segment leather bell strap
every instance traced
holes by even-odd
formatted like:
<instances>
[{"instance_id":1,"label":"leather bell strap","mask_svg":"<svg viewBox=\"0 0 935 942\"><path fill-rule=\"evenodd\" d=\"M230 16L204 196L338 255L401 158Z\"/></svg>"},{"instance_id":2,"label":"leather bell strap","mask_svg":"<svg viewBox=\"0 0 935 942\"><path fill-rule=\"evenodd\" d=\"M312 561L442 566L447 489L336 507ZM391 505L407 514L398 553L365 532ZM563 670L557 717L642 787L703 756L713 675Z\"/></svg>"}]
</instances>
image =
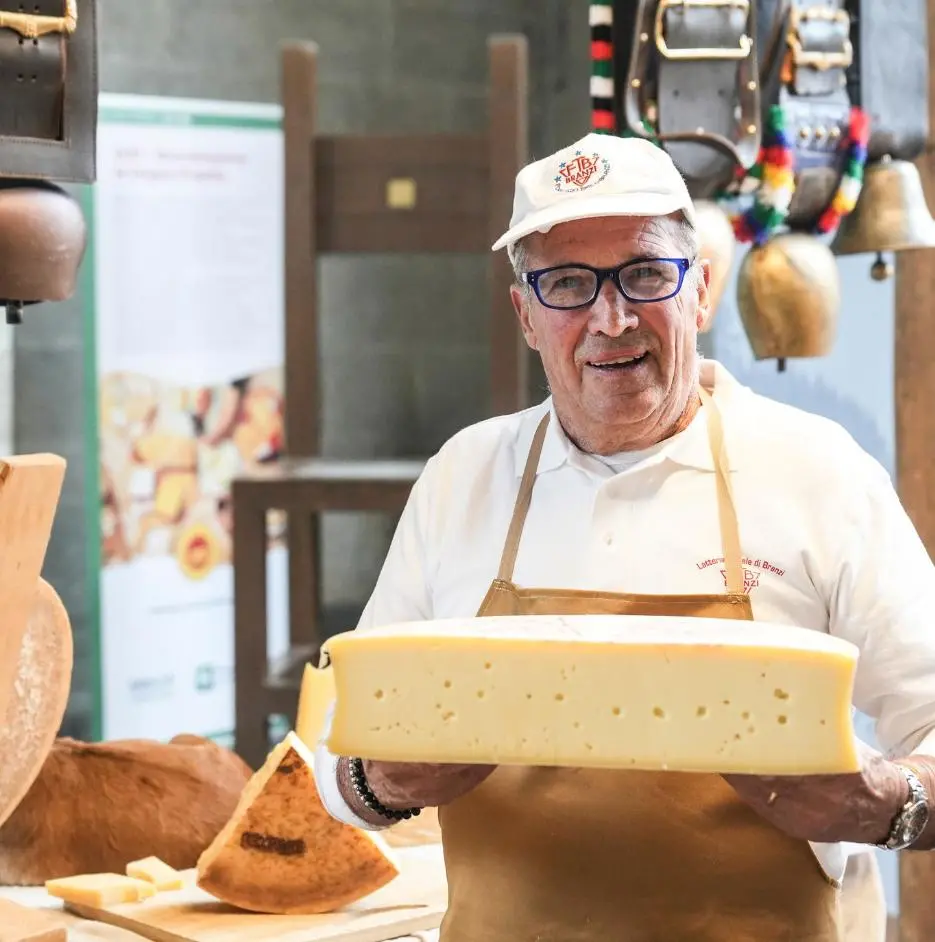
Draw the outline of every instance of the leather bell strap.
<instances>
[{"instance_id":1,"label":"leather bell strap","mask_svg":"<svg viewBox=\"0 0 935 942\"><path fill-rule=\"evenodd\" d=\"M624 93L624 116L631 132L648 137L643 120L650 116L657 140L664 145L687 178L724 186L739 166L746 170L755 163L761 142L760 97L756 32L757 3L752 0L639 0L629 72ZM655 120L647 112L648 95L655 89Z\"/></svg>"},{"instance_id":2,"label":"leather bell strap","mask_svg":"<svg viewBox=\"0 0 935 942\"><path fill-rule=\"evenodd\" d=\"M0 85L5 90L0 99L0 136L61 141L63 132L63 108L66 62L66 37L76 27L77 17L74 0L30 0L30 13L1 9L4 0L0 0Z\"/></svg>"},{"instance_id":3,"label":"leather bell strap","mask_svg":"<svg viewBox=\"0 0 935 942\"><path fill-rule=\"evenodd\" d=\"M854 60L854 49L851 40L851 17L842 0L792 0L787 21L786 49L781 68L777 100L785 115L786 127L794 149L797 179L796 192L790 205L787 222L794 227L810 226L832 199L841 177L841 148L843 139L847 136L852 103L847 85L847 72Z\"/></svg>"},{"instance_id":4,"label":"leather bell strap","mask_svg":"<svg viewBox=\"0 0 935 942\"><path fill-rule=\"evenodd\" d=\"M929 137L929 50L932 40L928 26L928 13L926 0L852 0L847 0L846 7L852 16L852 39L856 62L850 73L856 81L851 86L851 95L872 119L872 131L869 152L870 160L876 160L888 155L892 160L913 160L927 149Z\"/></svg>"}]
</instances>

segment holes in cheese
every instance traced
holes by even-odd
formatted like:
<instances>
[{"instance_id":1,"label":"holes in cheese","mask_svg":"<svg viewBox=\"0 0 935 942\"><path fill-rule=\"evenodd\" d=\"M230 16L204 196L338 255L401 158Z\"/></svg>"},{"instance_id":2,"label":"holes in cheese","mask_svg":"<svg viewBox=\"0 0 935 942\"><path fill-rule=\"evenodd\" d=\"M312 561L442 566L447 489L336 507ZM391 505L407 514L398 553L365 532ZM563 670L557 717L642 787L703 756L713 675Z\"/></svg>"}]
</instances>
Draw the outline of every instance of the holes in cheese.
<instances>
[{"instance_id":1,"label":"holes in cheese","mask_svg":"<svg viewBox=\"0 0 935 942\"><path fill-rule=\"evenodd\" d=\"M328 745L333 753L393 761L452 762L780 774L851 773L859 768L851 717L851 700L858 648L824 633L783 625L686 616L489 616L394 625L333 636L324 646L334 674L337 703Z\"/></svg>"},{"instance_id":2,"label":"holes in cheese","mask_svg":"<svg viewBox=\"0 0 935 942\"><path fill-rule=\"evenodd\" d=\"M95 907L142 901L155 895L157 891L155 886L150 882L125 875L113 873L99 873L74 876L49 880L45 884L46 891L52 896L66 902Z\"/></svg>"},{"instance_id":3,"label":"holes in cheese","mask_svg":"<svg viewBox=\"0 0 935 942\"><path fill-rule=\"evenodd\" d=\"M348 826L333 819L321 803L313 776L313 756L295 732L290 732L248 782L233 817L197 861L197 885L222 901L246 910L270 914L311 914L331 912L374 892L399 875L399 868L391 849L379 835Z\"/></svg>"},{"instance_id":4,"label":"holes in cheese","mask_svg":"<svg viewBox=\"0 0 935 942\"><path fill-rule=\"evenodd\" d=\"M181 889L184 884L182 874L157 857L151 856L146 858L128 863L126 867L126 872L128 876L149 882L160 892Z\"/></svg>"}]
</instances>

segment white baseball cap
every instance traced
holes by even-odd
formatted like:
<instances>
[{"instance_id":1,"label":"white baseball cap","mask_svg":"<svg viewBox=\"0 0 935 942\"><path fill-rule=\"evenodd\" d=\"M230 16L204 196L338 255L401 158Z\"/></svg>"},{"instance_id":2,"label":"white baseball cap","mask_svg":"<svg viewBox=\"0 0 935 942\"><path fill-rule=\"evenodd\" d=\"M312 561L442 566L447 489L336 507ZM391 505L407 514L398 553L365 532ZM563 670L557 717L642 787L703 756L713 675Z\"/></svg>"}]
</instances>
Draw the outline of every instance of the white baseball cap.
<instances>
[{"instance_id":1,"label":"white baseball cap","mask_svg":"<svg viewBox=\"0 0 935 942\"><path fill-rule=\"evenodd\" d=\"M516 176L513 210L510 227L491 247L496 251L533 232L547 232L557 224L577 219L618 215L663 216L680 210L694 224L694 207L684 180L671 158L662 148L643 138L590 133L578 141L541 160L526 165Z\"/></svg>"}]
</instances>

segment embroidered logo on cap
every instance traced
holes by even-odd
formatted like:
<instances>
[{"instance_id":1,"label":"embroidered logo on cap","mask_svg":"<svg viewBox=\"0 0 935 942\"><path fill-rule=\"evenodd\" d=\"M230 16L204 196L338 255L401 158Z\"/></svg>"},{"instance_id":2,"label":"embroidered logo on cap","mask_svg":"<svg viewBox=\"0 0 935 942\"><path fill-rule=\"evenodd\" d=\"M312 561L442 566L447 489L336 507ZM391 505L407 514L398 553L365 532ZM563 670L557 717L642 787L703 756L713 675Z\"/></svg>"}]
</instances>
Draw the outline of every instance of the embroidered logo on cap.
<instances>
[{"instance_id":1,"label":"embroidered logo on cap","mask_svg":"<svg viewBox=\"0 0 935 942\"><path fill-rule=\"evenodd\" d=\"M581 151L576 151L575 158L560 163L558 173L554 179L554 189L558 192L578 192L595 186L604 180L610 171L610 164L608 160L595 153L588 156Z\"/></svg>"}]
</instances>

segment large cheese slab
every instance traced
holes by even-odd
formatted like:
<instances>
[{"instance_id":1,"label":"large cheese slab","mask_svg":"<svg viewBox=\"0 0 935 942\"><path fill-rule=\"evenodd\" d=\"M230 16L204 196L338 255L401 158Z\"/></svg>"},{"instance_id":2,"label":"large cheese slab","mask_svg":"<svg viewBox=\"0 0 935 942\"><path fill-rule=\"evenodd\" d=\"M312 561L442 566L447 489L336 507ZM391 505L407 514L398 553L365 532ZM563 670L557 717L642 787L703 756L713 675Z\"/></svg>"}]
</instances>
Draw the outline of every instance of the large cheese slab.
<instances>
[{"instance_id":1,"label":"large cheese slab","mask_svg":"<svg viewBox=\"0 0 935 942\"><path fill-rule=\"evenodd\" d=\"M310 750L316 747L325 730L328 713L335 701L335 692L333 671L330 667L321 669L307 663L303 674L297 711L295 733ZM390 847L411 847L440 842L441 836L436 809L425 808L420 815L397 823L381 833Z\"/></svg>"},{"instance_id":2,"label":"large cheese slab","mask_svg":"<svg viewBox=\"0 0 935 942\"><path fill-rule=\"evenodd\" d=\"M628 616L509 616L399 624L333 636L324 646L334 672L337 702L327 746L336 754L392 761L480 763L765 774L851 773L859 768L851 716L851 697L859 650L852 644L819 632L782 625L700 618Z\"/></svg>"},{"instance_id":3,"label":"large cheese slab","mask_svg":"<svg viewBox=\"0 0 935 942\"><path fill-rule=\"evenodd\" d=\"M312 664L306 664L301 684L296 720L295 733L309 749L315 749L325 727L328 712L335 698L333 671L329 668L317 669Z\"/></svg>"}]
</instances>

